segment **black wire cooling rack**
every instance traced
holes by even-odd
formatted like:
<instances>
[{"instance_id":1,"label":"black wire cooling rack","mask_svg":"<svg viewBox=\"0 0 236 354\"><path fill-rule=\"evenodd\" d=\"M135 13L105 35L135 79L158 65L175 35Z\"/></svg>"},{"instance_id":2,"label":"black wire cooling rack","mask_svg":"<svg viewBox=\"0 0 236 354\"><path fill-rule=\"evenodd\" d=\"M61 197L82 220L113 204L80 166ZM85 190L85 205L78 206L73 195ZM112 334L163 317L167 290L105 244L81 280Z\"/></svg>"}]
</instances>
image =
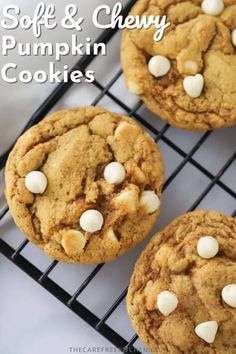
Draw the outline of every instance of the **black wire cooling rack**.
<instances>
[{"instance_id":1,"label":"black wire cooling rack","mask_svg":"<svg viewBox=\"0 0 236 354\"><path fill-rule=\"evenodd\" d=\"M21 254L29 242L26 240L16 248L12 247L2 239L0 239L0 252L18 267L21 269L81 318L123 352L140 352L133 346L138 338L136 334L128 340L123 337L113 328L107 324L107 321L112 315L124 299L128 288L124 289L107 311L101 317L95 314L80 302L80 296L85 289L101 270L104 265L98 265L93 270L79 286L72 296L62 287L49 277L50 274L59 263L54 261L43 271L39 270L34 264ZM104 87L99 81L94 81L93 85L100 91L98 95L91 105L96 105L104 98L108 98L147 129L154 137L156 142L160 141L164 143L180 157L181 161L167 179L164 186L164 191L178 176L187 164L191 164L198 171L206 177L208 182L204 188L192 204L188 211L192 211L198 207L206 196L211 192L215 186L219 187L235 201L234 208L236 207L236 191L228 184L224 182L221 178L236 160L236 149L216 174L213 173L196 159L193 157L210 136L213 132L208 132L201 135L200 139L194 144L190 151L186 152L174 141L166 133L169 131L170 127L167 123L159 130L145 119L139 112L142 105L140 101L132 109L114 94L110 91L113 86L122 75L122 71L120 69ZM24 131L44 118L48 113L73 84L72 82L59 84L32 116L23 130ZM85 71L94 59L94 55L84 56L70 71L77 70ZM105 30L95 42L102 42L107 44L119 29ZM0 157L0 169L3 171L10 149ZM124 8L122 16L126 16L136 1L132 0ZM7 206L0 211L0 219L1 221L8 212ZM236 209L231 214L236 217Z\"/></svg>"}]
</instances>

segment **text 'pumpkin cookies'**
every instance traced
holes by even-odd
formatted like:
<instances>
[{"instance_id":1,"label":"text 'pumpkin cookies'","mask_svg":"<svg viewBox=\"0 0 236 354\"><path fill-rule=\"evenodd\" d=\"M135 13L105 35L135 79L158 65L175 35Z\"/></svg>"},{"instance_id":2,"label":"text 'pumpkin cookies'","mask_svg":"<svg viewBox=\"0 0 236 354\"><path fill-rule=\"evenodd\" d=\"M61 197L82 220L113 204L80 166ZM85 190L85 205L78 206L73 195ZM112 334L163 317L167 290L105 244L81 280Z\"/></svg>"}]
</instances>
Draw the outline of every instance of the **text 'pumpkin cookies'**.
<instances>
[{"instance_id":1,"label":"text 'pumpkin cookies'","mask_svg":"<svg viewBox=\"0 0 236 354\"><path fill-rule=\"evenodd\" d=\"M58 111L31 128L19 138L7 161L5 177L6 183L6 197L13 217L17 225L26 235L28 239L44 250L51 257L62 261L76 263L98 263L107 262L122 254L142 241L151 229L159 213L164 171L162 157L155 143L149 135L130 118L111 113L101 108L89 107Z\"/></svg>"},{"instance_id":2,"label":"text 'pumpkin cookies'","mask_svg":"<svg viewBox=\"0 0 236 354\"><path fill-rule=\"evenodd\" d=\"M140 29L124 30L122 39L121 58L128 90L132 93L140 96L149 109L175 127L192 130L208 130L230 126L236 123L236 4L234 0L193 0L189 1L179 0L139 0L130 12L132 16L166 16L171 26L165 30L164 37L159 41L154 41L155 25L148 29Z\"/></svg>"},{"instance_id":3,"label":"text 'pumpkin cookies'","mask_svg":"<svg viewBox=\"0 0 236 354\"><path fill-rule=\"evenodd\" d=\"M179 217L153 237L137 261L130 283L127 298L127 307L133 326L144 343L154 353L159 354L163 353L180 354L236 354L236 337L235 333L236 323L236 220L232 217L211 211L196 211Z\"/></svg>"}]
</instances>

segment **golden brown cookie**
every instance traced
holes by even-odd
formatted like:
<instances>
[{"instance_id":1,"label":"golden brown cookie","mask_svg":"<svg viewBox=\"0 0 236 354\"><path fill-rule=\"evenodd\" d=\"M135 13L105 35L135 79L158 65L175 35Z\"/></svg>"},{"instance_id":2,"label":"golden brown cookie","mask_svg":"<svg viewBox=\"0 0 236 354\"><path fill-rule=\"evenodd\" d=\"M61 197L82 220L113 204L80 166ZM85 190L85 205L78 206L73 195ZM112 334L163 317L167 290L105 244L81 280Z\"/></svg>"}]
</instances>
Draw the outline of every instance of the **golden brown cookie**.
<instances>
[{"instance_id":1,"label":"golden brown cookie","mask_svg":"<svg viewBox=\"0 0 236 354\"><path fill-rule=\"evenodd\" d=\"M51 257L62 261L76 263L98 263L107 262L124 253L142 241L151 229L159 213L164 171L162 157L154 141L131 118L120 116L97 107L82 107L77 109L64 110L53 114L31 128L19 138L7 161L5 177L6 183L6 197L13 217L17 225L26 235L28 239L41 248Z\"/></svg>"},{"instance_id":2,"label":"golden brown cookie","mask_svg":"<svg viewBox=\"0 0 236 354\"><path fill-rule=\"evenodd\" d=\"M230 126L236 123L236 0L191 0L187 1L181 0L139 0L131 11L131 15L138 16L160 16L167 15L171 27L167 28L161 41L157 42L153 38L157 28L124 30L122 39L121 54L121 60L128 90L132 93L140 96L149 109L172 125L178 128L203 131ZM217 15L208 15L213 12Z\"/></svg>"},{"instance_id":3,"label":"golden brown cookie","mask_svg":"<svg viewBox=\"0 0 236 354\"><path fill-rule=\"evenodd\" d=\"M180 216L156 235L152 239L143 252L137 262L131 280L127 297L127 308L134 327L141 339L153 353L160 354L166 353L173 354L236 354L236 220L232 217L211 211L196 211Z\"/></svg>"}]
</instances>

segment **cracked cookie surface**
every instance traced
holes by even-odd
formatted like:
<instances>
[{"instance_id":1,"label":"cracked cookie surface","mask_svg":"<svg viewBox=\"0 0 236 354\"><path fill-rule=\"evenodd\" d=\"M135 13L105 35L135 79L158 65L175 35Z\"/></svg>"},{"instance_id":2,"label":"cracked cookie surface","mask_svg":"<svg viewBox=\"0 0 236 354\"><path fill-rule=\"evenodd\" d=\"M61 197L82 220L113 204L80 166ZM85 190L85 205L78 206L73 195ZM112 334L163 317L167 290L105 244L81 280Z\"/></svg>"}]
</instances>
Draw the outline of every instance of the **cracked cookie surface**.
<instances>
[{"instance_id":1,"label":"cracked cookie surface","mask_svg":"<svg viewBox=\"0 0 236 354\"><path fill-rule=\"evenodd\" d=\"M128 90L132 93L139 95L150 110L172 125L178 128L203 131L230 126L236 123L236 49L232 42L231 33L236 27L236 4L234 0L224 0L224 10L219 16L211 16L203 13L201 6L202 0L186 1L182 0L139 0L131 11L131 15L138 16L160 16L167 15L171 27L166 30L163 39L159 42L154 41L153 36L156 30L155 28L145 29L123 30L121 53L121 59ZM204 86L202 94L197 98L192 98L184 92L183 80L187 75L192 76L198 73L204 76ZM148 69L148 62L150 58L159 54L169 59L171 63L171 69L167 74L159 78L152 76Z\"/></svg>"},{"instance_id":2,"label":"cracked cookie surface","mask_svg":"<svg viewBox=\"0 0 236 354\"><path fill-rule=\"evenodd\" d=\"M156 145L150 136L130 118L118 115L97 107L82 107L78 109L73 109L56 112L31 128L19 138L8 159L5 172L6 188L6 196L13 218L18 226L32 242L41 248L51 257L58 260L75 263L100 263L110 261L122 254L142 241L149 232L156 220L159 213L159 208L149 215L146 209L140 202L140 197L145 190L153 190L160 199L163 182L164 169L161 155ZM98 232L90 233L82 230L79 221L82 213L90 209L96 209L103 215L104 221L102 229ZM47 177L47 187L43 194L33 194L25 187L25 178L27 174L35 170L41 171ZM124 181L118 185L107 183L104 177L104 169L112 161L117 161L124 166L126 173Z\"/></svg>"},{"instance_id":3,"label":"cracked cookie surface","mask_svg":"<svg viewBox=\"0 0 236 354\"><path fill-rule=\"evenodd\" d=\"M221 291L227 284L236 283L236 222L234 218L211 211L196 211L179 217L154 236L141 255L136 264L130 283L127 298L127 307L133 326L144 343L153 353L160 354L166 353L177 354L236 354L236 337L235 333L236 321L236 308L231 307L224 303L221 297ZM206 235L212 235L219 243L219 252L213 259L202 259L197 252L197 244L200 238ZM212 320L218 323L218 331L214 343L208 345L194 333L197 324ZM169 291L178 297L178 306L172 313L165 317L157 308L157 295L164 291Z\"/></svg>"}]
</instances>

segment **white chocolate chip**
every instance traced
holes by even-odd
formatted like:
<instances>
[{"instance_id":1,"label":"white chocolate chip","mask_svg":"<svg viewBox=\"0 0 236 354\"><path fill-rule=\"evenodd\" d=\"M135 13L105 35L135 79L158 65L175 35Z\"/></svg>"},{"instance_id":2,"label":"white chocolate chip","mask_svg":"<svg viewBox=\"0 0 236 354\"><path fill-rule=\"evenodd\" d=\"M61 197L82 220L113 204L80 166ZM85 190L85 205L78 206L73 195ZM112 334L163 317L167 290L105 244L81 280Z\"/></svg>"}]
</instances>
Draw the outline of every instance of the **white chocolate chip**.
<instances>
[{"instance_id":1,"label":"white chocolate chip","mask_svg":"<svg viewBox=\"0 0 236 354\"><path fill-rule=\"evenodd\" d=\"M106 235L107 235L107 236L110 240L114 242L118 242L118 239L115 234L113 230L111 229L109 229Z\"/></svg>"},{"instance_id":2,"label":"white chocolate chip","mask_svg":"<svg viewBox=\"0 0 236 354\"><path fill-rule=\"evenodd\" d=\"M200 96L202 92L204 84L204 79L202 75L200 74L198 74L194 76L188 76L184 79L183 84L185 92L191 97L194 98L196 98Z\"/></svg>"},{"instance_id":3,"label":"white chocolate chip","mask_svg":"<svg viewBox=\"0 0 236 354\"><path fill-rule=\"evenodd\" d=\"M203 259L208 259L212 258L216 256L219 250L219 244L217 240L214 237L210 236L204 236L199 239L197 246L197 251L200 257L205 258Z\"/></svg>"},{"instance_id":4,"label":"white chocolate chip","mask_svg":"<svg viewBox=\"0 0 236 354\"><path fill-rule=\"evenodd\" d=\"M116 201L123 203L124 203L131 212L135 212L136 210L134 197L133 192L132 190L127 190L122 192L116 197Z\"/></svg>"},{"instance_id":5,"label":"white chocolate chip","mask_svg":"<svg viewBox=\"0 0 236 354\"><path fill-rule=\"evenodd\" d=\"M203 0L202 5L202 11L206 14L216 16L220 14L224 9L224 2L221 0Z\"/></svg>"},{"instance_id":6,"label":"white chocolate chip","mask_svg":"<svg viewBox=\"0 0 236 354\"><path fill-rule=\"evenodd\" d=\"M123 166L123 165L118 162L110 162L106 167L104 171L104 177L107 183L112 184L119 184L123 182L125 178L126 174L125 170Z\"/></svg>"},{"instance_id":7,"label":"white chocolate chip","mask_svg":"<svg viewBox=\"0 0 236 354\"><path fill-rule=\"evenodd\" d=\"M206 342L210 344L214 342L216 334L218 329L218 325L216 321L209 321L201 323L195 327L195 331L196 335L202 339Z\"/></svg>"},{"instance_id":8,"label":"white chocolate chip","mask_svg":"<svg viewBox=\"0 0 236 354\"><path fill-rule=\"evenodd\" d=\"M139 188L131 186L133 187L129 187L124 190L114 198L114 203L120 207L121 209L122 207L123 212L128 213L132 213L136 212L138 205L138 189Z\"/></svg>"},{"instance_id":9,"label":"white chocolate chip","mask_svg":"<svg viewBox=\"0 0 236 354\"><path fill-rule=\"evenodd\" d=\"M32 171L26 175L25 180L25 185L28 190L33 193L38 194L43 194L47 187L47 179L45 175L42 172L38 171Z\"/></svg>"},{"instance_id":10,"label":"white chocolate chip","mask_svg":"<svg viewBox=\"0 0 236 354\"><path fill-rule=\"evenodd\" d=\"M61 242L62 246L67 254L70 255L77 254L81 252L84 248L86 244L86 239L84 235L79 231L77 230L67 230L63 232L62 242L61 240Z\"/></svg>"},{"instance_id":11,"label":"white chocolate chip","mask_svg":"<svg viewBox=\"0 0 236 354\"><path fill-rule=\"evenodd\" d=\"M171 65L169 59L163 56L158 55L153 57L149 60L148 67L149 72L155 77L157 78L165 75L169 72Z\"/></svg>"},{"instance_id":12,"label":"white chocolate chip","mask_svg":"<svg viewBox=\"0 0 236 354\"><path fill-rule=\"evenodd\" d=\"M140 204L146 208L148 214L150 214L156 211L160 206L160 200L158 196L156 195L154 191L149 190L143 192L140 198Z\"/></svg>"},{"instance_id":13,"label":"white chocolate chip","mask_svg":"<svg viewBox=\"0 0 236 354\"><path fill-rule=\"evenodd\" d=\"M91 233L96 232L102 229L103 223L104 221L103 216L99 211L92 209L86 211L81 215L80 220L80 225L83 230Z\"/></svg>"},{"instance_id":14,"label":"white chocolate chip","mask_svg":"<svg viewBox=\"0 0 236 354\"><path fill-rule=\"evenodd\" d=\"M236 308L236 284L230 284L226 286L225 286L222 291L222 297L225 303L230 306Z\"/></svg>"},{"instance_id":15,"label":"white chocolate chip","mask_svg":"<svg viewBox=\"0 0 236 354\"><path fill-rule=\"evenodd\" d=\"M235 47L236 47L236 30L235 28L232 32L232 42Z\"/></svg>"},{"instance_id":16,"label":"white chocolate chip","mask_svg":"<svg viewBox=\"0 0 236 354\"><path fill-rule=\"evenodd\" d=\"M157 307L160 312L165 316L167 316L171 313L177 308L178 304L178 300L176 296L177 295L175 295L169 291L164 291L157 295Z\"/></svg>"}]
</instances>

